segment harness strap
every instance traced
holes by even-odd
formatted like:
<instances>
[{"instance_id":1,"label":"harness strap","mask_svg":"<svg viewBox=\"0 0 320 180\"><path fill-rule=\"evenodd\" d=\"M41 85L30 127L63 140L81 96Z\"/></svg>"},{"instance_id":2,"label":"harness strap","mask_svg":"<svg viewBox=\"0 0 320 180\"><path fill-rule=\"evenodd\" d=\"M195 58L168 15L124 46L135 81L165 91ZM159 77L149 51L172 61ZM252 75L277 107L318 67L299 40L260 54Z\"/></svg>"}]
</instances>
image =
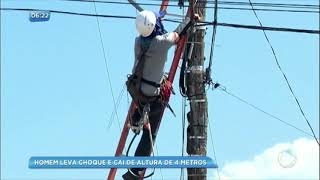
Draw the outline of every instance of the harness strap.
<instances>
[{"instance_id":1,"label":"harness strap","mask_svg":"<svg viewBox=\"0 0 320 180\"><path fill-rule=\"evenodd\" d=\"M147 84L155 87L158 88L161 86L160 84L152 81L150 81L144 78L142 78L141 81Z\"/></svg>"},{"instance_id":2,"label":"harness strap","mask_svg":"<svg viewBox=\"0 0 320 180\"><path fill-rule=\"evenodd\" d=\"M136 65L134 74L138 77L139 81L142 79L143 74L143 70L145 62L145 54L149 48L150 46L150 40L149 42L145 42L148 44L143 46L142 43L141 41L140 43L141 50L140 53L139 53L137 58L138 60L137 65ZM139 40L142 41L142 38L140 37L141 39Z\"/></svg>"}]
</instances>

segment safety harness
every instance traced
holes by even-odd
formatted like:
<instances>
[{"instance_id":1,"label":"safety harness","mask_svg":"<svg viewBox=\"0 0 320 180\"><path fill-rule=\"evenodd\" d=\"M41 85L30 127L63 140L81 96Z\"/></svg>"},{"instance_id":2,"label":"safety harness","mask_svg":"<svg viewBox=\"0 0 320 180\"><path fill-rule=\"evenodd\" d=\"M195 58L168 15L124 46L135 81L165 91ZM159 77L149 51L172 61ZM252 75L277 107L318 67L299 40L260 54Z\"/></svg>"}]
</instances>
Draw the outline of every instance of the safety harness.
<instances>
[{"instance_id":1,"label":"safety harness","mask_svg":"<svg viewBox=\"0 0 320 180\"><path fill-rule=\"evenodd\" d=\"M141 83L143 80L143 72L145 61L145 54L148 49L149 49L150 45L150 41L147 41L147 44L144 46L142 46L142 41L141 44L141 50L139 54L137 59L138 59L137 65L136 65L134 73L128 76L128 80L126 82L127 89L133 100L137 105L142 101L143 102L148 102L152 100L155 100L155 96L151 98L143 94L141 90ZM146 81L146 80L144 82L148 83Z\"/></svg>"},{"instance_id":2,"label":"safety harness","mask_svg":"<svg viewBox=\"0 0 320 180\"><path fill-rule=\"evenodd\" d=\"M133 74L129 75L128 74L128 78L126 82L127 89L134 102L138 105L142 103L144 104L149 103L151 103L157 101L163 102L167 101L170 94L173 91L171 83L169 81L168 82L166 77L164 77L161 83L161 84L148 80L144 78L143 77L143 71L145 63L145 54L149 48L150 47L151 39L145 40L143 40L140 36L141 40L141 50L137 58L139 60L138 61ZM148 96L143 93L141 89L142 82L143 83L144 83L152 86L156 88L160 88L160 95L156 96Z\"/></svg>"}]
</instances>

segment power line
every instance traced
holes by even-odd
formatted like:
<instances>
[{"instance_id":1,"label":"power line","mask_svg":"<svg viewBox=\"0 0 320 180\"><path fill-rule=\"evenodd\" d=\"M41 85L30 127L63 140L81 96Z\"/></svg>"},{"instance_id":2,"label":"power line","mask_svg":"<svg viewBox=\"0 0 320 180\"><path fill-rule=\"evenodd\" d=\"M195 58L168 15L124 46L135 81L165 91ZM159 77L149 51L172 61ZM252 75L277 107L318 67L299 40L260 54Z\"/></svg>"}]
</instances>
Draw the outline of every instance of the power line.
<instances>
[{"instance_id":1,"label":"power line","mask_svg":"<svg viewBox=\"0 0 320 180\"><path fill-rule=\"evenodd\" d=\"M251 107L256 110L261 112L266 115L274 119L279 121L288 126L293 128L302 133L311 137L315 137L313 135L307 132L306 131L299 128L294 125L290 124L292 123L287 122L284 120L268 112L249 102L242 98L232 93L225 88L220 85L219 86L215 88L218 89L227 94L231 96L241 102Z\"/></svg>"},{"instance_id":2,"label":"power line","mask_svg":"<svg viewBox=\"0 0 320 180\"><path fill-rule=\"evenodd\" d=\"M182 95L182 143L181 152L181 156L184 156L184 154L185 148L184 150L185 142L185 126L186 118L185 120L186 114L186 97L183 97ZM180 180L184 180L184 170L185 169L181 168L180 175Z\"/></svg>"},{"instance_id":3,"label":"power line","mask_svg":"<svg viewBox=\"0 0 320 180\"><path fill-rule=\"evenodd\" d=\"M51 13L61 14L76 15L81 16L98 17L110 18L123 19L133 19L137 18L135 16L131 16L115 15L110 15L94 14L86 13L72 12L68 11L52 10L43 9L25 8L1 8L1 10L10 11L28 11L26 12L35 11L49 11Z\"/></svg>"},{"instance_id":4,"label":"power line","mask_svg":"<svg viewBox=\"0 0 320 180\"><path fill-rule=\"evenodd\" d=\"M125 89L126 85L124 84L121 91L118 96L117 100L116 101L116 107L114 107L114 108L109 119L108 128L109 130L111 126L114 119L115 113L117 111L121 101L124 94Z\"/></svg>"},{"instance_id":5,"label":"power line","mask_svg":"<svg viewBox=\"0 0 320 180\"><path fill-rule=\"evenodd\" d=\"M256 3L252 3L256 6L269 7L277 7L294 8L305 8L320 9L319 5L313 4L306 4L288 3L276 3L262 2L258 2ZM220 4L225 5L225 4L229 5L246 6L250 6L250 3L246 2L238 1L224 1L222 0L217 3ZM215 4L215 0L210 0L212 1L206 1L208 5L209 4ZM149 0L152 1L162 1L160 0ZM168 5L171 6L177 6L175 5Z\"/></svg>"},{"instance_id":6,"label":"power line","mask_svg":"<svg viewBox=\"0 0 320 180\"><path fill-rule=\"evenodd\" d=\"M214 15L213 26L211 42L210 50L209 63L208 68L206 70L206 83L209 84L212 82L211 74L211 70L213 58L214 47L215 45L215 40L217 28L218 16L218 0L215 0L215 7L213 17Z\"/></svg>"},{"instance_id":7,"label":"power line","mask_svg":"<svg viewBox=\"0 0 320 180\"><path fill-rule=\"evenodd\" d=\"M276 7L293 8L304 8L319 9L319 6L315 5L308 4L304 4L282 3L272 3L262 2L258 2L256 3L251 3L255 6L268 7ZM236 1L238 2L226 1L219 1L219 4L238 5L236 6L250 6L250 3L246 2L242 2ZM211 1L210 0L209 4L212 3L212 4L215 2Z\"/></svg>"},{"instance_id":8,"label":"power line","mask_svg":"<svg viewBox=\"0 0 320 180\"><path fill-rule=\"evenodd\" d=\"M214 48L215 44L215 40L217 28L218 16L218 4L219 4L218 0L215 0L215 8L213 13L214 17L212 34L211 45L210 54L209 65L207 69L206 70L206 83L210 84L212 81L211 75L213 56ZM217 159L214 145L213 141L213 137L211 128L210 121L208 122L209 128L209 129L211 140L213 150L213 154L215 159L215 161L218 165L218 163ZM220 175L219 168L216 168L217 173L218 177L219 180L221 179Z\"/></svg>"},{"instance_id":9,"label":"power line","mask_svg":"<svg viewBox=\"0 0 320 180\"><path fill-rule=\"evenodd\" d=\"M299 5L301 6L295 5L297 6L289 6L289 4L288 3L286 7L284 3L283 6L278 6L282 4L273 4L275 5L269 4L271 5L260 5L258 6L265 7L272 7L291 8L295 8L293 9L269 9L257 8L254 10L261 11L272 11L287 12L306 13L320 13L319 11L315 11L317 8L317 6L313 7L314 6L306 6L306 7ZM237 6L236 2L233 2L233 4L230 2L226 3L221 5L228 5L226 6L220 7L219 8L219 9L228 10L244 10L251 11L251 8L230 7L226 7L228 6L233 6ZM128 2L110 1L105 1L97 0L93 2L100 3L109 4L128 5L132 5ZM61 0L59 1L79 2L87 2L91 3L94 1L90 0ZM162 4L148 3L135 3L138 4L140 7L141 5L148 6L159 6ZM203 6L203 8L211 9L215 8L215 6ZM179 7L179 5L172 4L170 5L166 5L169 7ZM294 10L296 9L310 9L308 10Z\"/></svg>"},{"instance_id":10,"label":"power line","mask_svg":"<svg viewBox=\"0 0 320 180\"><path fill-rule=\"evenodd\" d=\"M279 12L283 12L298 13L315 13L319 14L320 12L318 11L312 11L308 10L310 11L302 10L292 10L276 9L269 9L255 8L256 11L264 11ZM244 10L249 11L253 9L247 8L240 8L224 7L220 7L217 9L228 10ZM213 8L215 7L207 7L208 9Z\"/></svg>"},{"instance_id":11,"label":"power line","mask_svg":"<svg viewBox=\"0 0 320 180\"><path fill-rule=\"evenodd\" d=\"M213 150L213 153L215 161L218 166L216 169L217 170L218 180L220 180L221 179L219 169L218 161L216 155L215 146L214 145L212 132L211 128L210 121L208 121L209 129L210 137Z\"/></svg>"},{"instance_id":12,"label":"power line","mask_svg":"<svg viewBox=\"0 0 320 180\"><path fill-rule=\"evenodd\" d=\"M185 146L185 132L186 116L186 97L184 96L182 96L182 143L181 152L181 156L184 156ZM185 169L181 168L180 173L180 180L184 180L185 179L184 176L184 170ZM185 13L185 8L183 5L181 14L184 15ZM185 17L181 17L181 20L185 19L183 18ZM182 68L180 71L184 71ZM179 82L180 84L180 81L183 81L180 79ZM182 76L182 73L179 75ZM180 87L180 91L181 93L181 89ZM179 3L181 2L180 0ZM183 66L182 64L181 67ZM183 77L179 77L181 78Z\"/></svg>"},{"instance_id":13,"label":"power line","mask_svg":"<svg viewBox=\"0 0 320 180\"><path fill-rule=\"evenodd\" d=\"M9 11L24 11L28 12L37 11L48 11L51 13L62 14L73 15L80 16L97 17L109 18L122 19L136 19L136 17L135 16L131 16L115 15L96 14L86 13L73 12L67 11L53 10L43 9L25 8L0 8L0 10ZM164 19L164 21L176 23L180 23L180 21L173 20L169 19Z\"/></svg>"},{"instance_id":14,"label":"power line","mask_svg":"<svg viewBox=\"0 0 320 180\"><path fill-rule=\"evenodd\" d=\"M314 138L319 145L320 145L319 141L316 136L312 127L303 110L297 97L293 91L293 90L290 83L289 82L286 75L282 69L281 65L280 65L274 49L265 31L263 30L264 35L272 51L272 53L276 62L277 66L279 70L282 74L288 87L298 106L301 113L310 129L312 133ZM253 8L253 6L251 2L251 0L249 0L250 3L252 7L253 12L261 27L262 26L263 26L257 14Z\"/></svg>"},{"instance_id":15,"label":"power line","mask_svg":"<svg viewBox=\"0 0 320 180\"><path fill-rule=\"evenodd\" d=\"M105 66L107 74L109 84L111 92L113 103L115 111L116 116L118 123L119 131L121 132L120 122L117 110L117 106L116 104L113 90L110 76L108 65L106 57L105 47L104 46L101 30L100 25L99 18L100 17L96 16L96 19L99 32L100 41L103 54ZM97 16L97 13L96 4L94 3L93 2L94 6L95 13Z\"/></svg>"},{"instance_id":16,"label":"power line","mask_svg":"<svg viewBox=\"0 0 320 180\"><path fill-rule=\"evenodd\" d=\"M247 25L236 24L224 23L217 23L218 26L223 26L227 27L240 28L248 29L263 30L275 31L284 32L307 33L312 34L320 34L319 30L302 29L286 28L274 27L270 27L262 26L264 27L259 26ZM1 8L1 10L10 11L28 11L26 12L35 11L48 11L52 13L62 14L75 15L81 16L98 17L110 18L123 19L135 19L135 17L133 16L112 15L98 14L82 13L65 11L53 10L39 9L19 8ZM195 26L213 25L213 23L211 22L204 22ZM169 19L164 19L164 21L172 22L176 23L180 23L180 21L177 21Z\"/></svg>"},{"instance_id":17,"label":"power line","mask_svg":"<svg viewBox=\"0 0 320 180\"><path fill-rule=\"evenodd\" d=\"M156 156L159 156L158 147L157 145L157 141L154 141L155 146L154 146L156 154ZM159 168L160 173L161 177L161 180L163 180L163 177L162 168ZM153 178L151 175L151 180Z\"/></svg>"},{"instance_id":18,"label":"power line","mask_svg":"<svg viewBox=\"0 0 320 180\"><path fill-rule=\"evenodd\" d=\"M302 33L313 34L320 34L320 32L319 30L301 29L293 28L275 27L262 26L248 25L236 24L228 23L224 23L218 22L217 24L218 26L222 26L236 28L252 29L257 30L271 31L286 32ZM197 25L198 26L214 25L214 22L205 22L205 21Z\"/></svg>"}]
</instances>

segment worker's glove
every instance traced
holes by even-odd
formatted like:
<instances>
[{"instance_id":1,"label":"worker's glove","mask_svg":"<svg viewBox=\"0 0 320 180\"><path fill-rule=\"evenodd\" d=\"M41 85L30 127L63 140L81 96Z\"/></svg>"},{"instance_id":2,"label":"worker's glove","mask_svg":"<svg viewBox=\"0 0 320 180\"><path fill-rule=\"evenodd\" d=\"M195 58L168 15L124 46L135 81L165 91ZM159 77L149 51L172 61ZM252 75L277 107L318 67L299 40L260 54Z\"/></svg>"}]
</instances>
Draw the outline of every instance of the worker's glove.
<instances>
[{"instance_id":1,"label":"worker's glove","mask_svg":"<svg viewBox=\"0 0 320 180\"><path fill-rule=\"evenodd\" d=\"M194 14L193 20L194 19L196 21L200 21L201 19L199 15L200 14Z\"/></svg>"},{"instance_id":2,"label":"worker's glove","mask_svg":"<svg viewBox=\"0 0 320 180\"><path fill-rule=\"evenodd\" d=\"M193 19L191 19L188 17L186 17L184 21L178 26L174 32L177 32L179 34L179 38L180 37L185 34L186 34L186 33L190 27L194 25L194 22L196 22L200 20L200 16L198 14L194 14Z\"/></svg>"}]
</instances>

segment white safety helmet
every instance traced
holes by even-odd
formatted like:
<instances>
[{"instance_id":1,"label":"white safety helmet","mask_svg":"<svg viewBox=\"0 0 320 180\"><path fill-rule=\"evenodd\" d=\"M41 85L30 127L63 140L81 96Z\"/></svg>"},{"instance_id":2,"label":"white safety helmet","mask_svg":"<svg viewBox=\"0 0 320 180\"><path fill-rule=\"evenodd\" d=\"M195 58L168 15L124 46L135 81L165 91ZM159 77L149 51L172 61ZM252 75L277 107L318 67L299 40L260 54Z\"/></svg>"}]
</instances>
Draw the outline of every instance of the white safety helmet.
<instances>
[{"instance_id":1,"label":"white safety helmet","mask_svg":"<svg viewBox=\"0 0 320 180\"><path fill-rule=\"evenodd\" d=\"M153 31L155 27L156 23L156 15L151 11L146 10L139 12L139 13L136 18L136 28L140 35L143 35L141 36L146 37L150 35Z\"/></svg>"}]
</instances>

